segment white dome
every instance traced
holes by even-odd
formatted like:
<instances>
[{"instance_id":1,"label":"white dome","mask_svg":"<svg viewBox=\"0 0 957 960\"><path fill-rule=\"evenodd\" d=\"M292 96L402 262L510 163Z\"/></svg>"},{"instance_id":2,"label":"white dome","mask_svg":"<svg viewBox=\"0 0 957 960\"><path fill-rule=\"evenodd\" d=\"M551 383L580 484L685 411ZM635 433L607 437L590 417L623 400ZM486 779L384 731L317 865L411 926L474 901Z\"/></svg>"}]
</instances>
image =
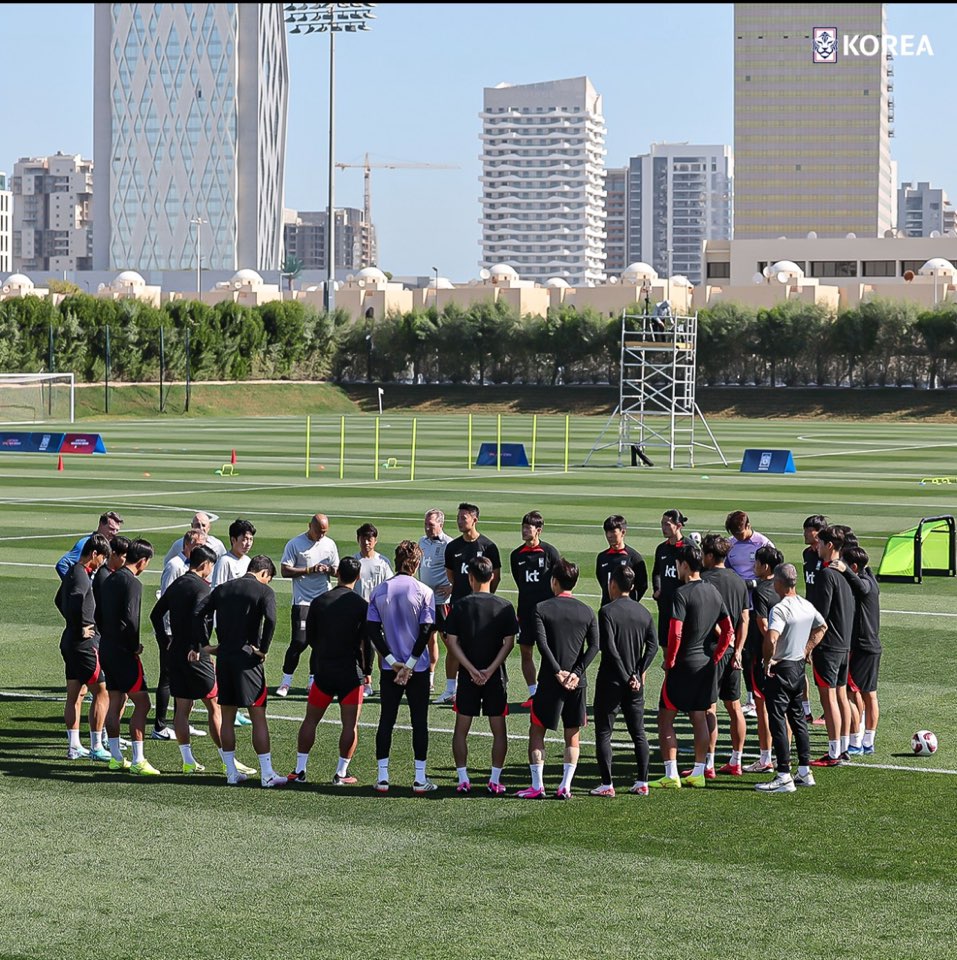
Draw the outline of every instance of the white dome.
<instances>
[{"instance_id":1,"label":"white dome","mask_svg":"<svg viewBox=\"0 0 957 960\"><path fill-rule=\"evenodd\" d=\"M367 267L358 271L356 275L356 280L361 279L378 283L386 283L388 280L384 272L375 267Z\"/></svg>"},{"instance_id":2,"label":"white dome","mask_svg":"<svg viewBox=\"0 0 957 960\"><path fill-rule=\"evenodd\" d=\"M957 274L957 268L949 260L942 258L932 258L923 264L918 273L923 276L942 275L953 275Z\"/></svg>"},{"instance_id":3,"label":"white dome","mask_svg":"<svg viewBox=\"0 0 957 960\"><path fill-rule=\"evenodd\" d=\"M568 282L563 278L559 277L551 277L546 280L544 286L547 288L568 288L569 286Z\"/></svg>"},{"instance_id":4,"label":"white dome","mask_svg":"<svg viewBox=\"0 0 957 960\"><path fill-rule=\"evenodd\" d=\"M445 290L454 289L454 285L447 277L438 277L437 280L433 279L430 284L433 289L443 289Z\"/></svg>"},{"instance_id":5,"label":"white dome","mask_svg":"<svg viewBox=\"0 0 957 960\"><path fill-rule=\"evenodd\" d=\"M253 269L244 268L236 272L233 277L231 282L234 284L238 283L241 284L262 285L264 281L260 274Z\"/></svg>"},{"instance_id":6,"label":"white dome","mask_svg":"<svg viewBox=\"0 0 957 960\"><path fill-rule=\"evenodd\" d=\"M692 284L688 277L684 275L675 275L670 278L672 286L691 288Z\"/></svg>"},{"instance_id":7,"label":"white dome","mask_svg":"<svg viewBox=\"0 0 957 960\"><path fill-rule=\"evenodd\" d=\"M128 285L145 286L145 280L140 274L134 271L125 271L118 274L113 282L115 284Z\"/></svg>"},{"instance_id":8,"label":"white dome","mask_svg":"<svg viewBox=\"0 0 957 960\"><path fill-rule=\"evenodd\" d=\"M4 287L18 287L22 289L32 289L36 286L33 281L25 275L18 273L14 273L9 276L3 284Z\"/></svg>"},{"instance_id":9,"label":"white dome","mask_svg":"<svg viewBox=\"0 0 957 960\"><path fill-rule=\"evenodd\" d=\"M518 278L518 273L514 268L505 263L500 263L492 266L489 271L491 277L499 277Z\"/></svg>"},{"instance_id":10,"label":"white dome","mask_svg":"<svg viewBox=\"0 0 957 960\"><path fill-rule=\"evenodd\" d=\"M635 262L627 266L620 276L623 283L631 283L635 284L644 280L655 282L659 279L656 271L648 264L644 262Z\"/></svg>"},{"instance_id":11,"label":"white dome","mask_svg":"<svg viewBox=\"0 0 957 960\"><path fill-rule=\"evenodd\" d=\"M795 278L800 278L804 276L804 272L794 261L783 260L774 263L770 268L772 276L778 273L785 273L790 275Z\"/></svg>"}]
</instances>

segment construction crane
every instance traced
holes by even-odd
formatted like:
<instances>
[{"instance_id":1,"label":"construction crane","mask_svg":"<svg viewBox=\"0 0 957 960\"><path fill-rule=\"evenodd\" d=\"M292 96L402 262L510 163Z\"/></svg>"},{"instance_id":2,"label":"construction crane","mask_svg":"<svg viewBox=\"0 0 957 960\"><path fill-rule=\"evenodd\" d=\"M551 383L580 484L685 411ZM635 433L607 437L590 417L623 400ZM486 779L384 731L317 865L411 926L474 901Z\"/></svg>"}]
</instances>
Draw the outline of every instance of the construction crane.
<instances>
[{"instance_id":1,"label":"construction crane","mask_svg":"<svg viewBox=\"0 0 957 960\"><path fill-rule=\"evenodd\" d=\"M362 267L375 266L373 254L371 200L371 172L372 168L385 169L459 169L459 165L409 162L370 162L369 154L365 153L363 163L351 163L337 162L334 166L339 169L362 168L364 172L364 221L361 240L361 251Z\"/></svg>"}]
</instances>

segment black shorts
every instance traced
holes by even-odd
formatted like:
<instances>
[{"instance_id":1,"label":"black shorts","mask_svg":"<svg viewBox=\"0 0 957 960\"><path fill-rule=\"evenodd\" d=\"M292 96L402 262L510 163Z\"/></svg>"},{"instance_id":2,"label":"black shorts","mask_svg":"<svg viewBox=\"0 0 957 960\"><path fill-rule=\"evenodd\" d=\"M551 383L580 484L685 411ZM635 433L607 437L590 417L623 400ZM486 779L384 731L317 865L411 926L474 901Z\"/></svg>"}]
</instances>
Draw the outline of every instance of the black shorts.
<instances>
[{"instance_id":1,"label":"black shorts","mask_svg":"<svg viewBox=\"0 0 957 960\"><path fill-rule=\"evenodd\" d=\"M324 665L320 664L310 664L310 669L313 679L313 685L323 694L340 702L358 686L362 686L363 678L359 671L357 666L348 667Z\"/></svg>"},{"instance_id":2,"label":"black shorts","mask_svg":"<svg viewBox=\"0 0 957 960\"><path fill-rule=\"evenodd\" d=\"M477 686L466 671L459 670L454 709L456 713L471 717L482 715L489 717L508 716L507 681L500 677L490 679L484 686Z\"/></svg>"},{"instance_id":3,"label":"black shorts","mask_svg":"<svg viewBox=\"0 0 957 960\"><path fill-rule=\"evenodd\" d=\"M817 686L822 689L833 689L847 684L849 654L848 650L823 649L819 645L812 650L812 663L814 679Z\"/></svg>"},{"instance_id":4,"label":"black shorts","mask_svg":"<svg viewBox=\"0 0 957 960\"><path fill-rule=\"evenodd\" d=\"M211 660L205 658L192 664L184 659L175 659L170 662L169 673L170 694L175 698L193 700L201 700L218 696L217 684L215 668Z\"/></svg>"},{"instance_id":5,"label":"black shorts","mask_svg":"<svg viewBox=\"0 0 957 960\"><path fill-rule=\"evenodd\" d=\"M748 689L752 691L757 699L766 700L765 690L768 678L764 672L763 658L749 654L746 649L744 661L745 678L748 682Z\"/></svg>"},{"instance_id":6,"label":"black shorts","mask_svg":"<svg viewBox=\"0 0 957 960\"><path fill-rule=\"evenodd\" d=\"M877 691L879 668L882 652L879 650L875 652L858 650L853 650L851 654L848 675L848 684L851 690L862 693L872 693Z\"/></svg>"},{"instance_id":7,"label":"black shorts","mask_svg":"<svg viewBox=\"0 0 957 960\"><path fill-rule=\"evenodd\" d=\"M536 646L536 631L534 614L528 616L522 615L518 615L519 630L519 634L517 638L517 643L522 646Z\"/></svg>"},{"instance_id":8,"label":"black shorts","mask_svg":"<svg viewBox=\"0 0 957 960\"><path fill-rule=\"evenodd\" d=\"M707 711L712 704L716 684L715 665L710 660L708 664L698 667L689 667L683 664L678 664L669 671L661 690L659 708L687 713L693 711Z\"/></svg>"},{"instance_id":9,"label":"black shorts","mask_svg":"<svg viewBox=\"0 0 957 960\"><path fill-rule=\"evenodd\" d=\"M435 602L435 628L444 635L446 631L445 626L450 609L450 605L448 602L444 603Z\"/></svg>"},{"instance_id":10,"label":"black shorts","mask_svg":"<svg viewBox=\"0 0 957 960\"><path fill-rule=\"evenodd\" d=\"M239 707L266 706L267 691L263 664L249 664L253 657L242 656L237 658L219 659L216 668L216 676L219 703L223 706Z\"/></svg>"},{"instance_id":11,"label":"black shorts","mask_svg":"<svg viewBox=\"0 0 957 960\"><path fill-rule=\"evenodd\" d=\"M723 702L740 701L742 669L733 667L734 653L734 648L730 647L716 668L716 692L717 696L715 702L719 699Z\"/></svg>"},{"instance_id":12,"label":"black shorts","mask_svg":"<svg viewBox=\"0 0 957 960\"><path fill-rule=\"evenodd\" d=\"M103 682L104 678L99 659L97 647L93 646L82 648L78 648L61 644L60 649L65 667L65 680L70 681L76 681L88 686Z\"/></svg>"},{"instance_id":13,"label":"black shorts","mask_svg":"<svg viewBox=\"0 0 957 960\"><path fill-rule=\"evenodd\" d=\"M141 661L139 656L132 656L115 652L104 659L104 666L106 673L106 686L108 691L129 694L147 692L148 688Z\"/></svg>"},{"instance_id":14,"label":"black shorts","mask_svg":"<svg viewBox=\"0 0 957 960\"><path fill-rule=\"evenodd\" d=\"M571 691L566 690L558 685L557 681L549 683L540 681L536 693L532 699L531 714L531 723L552 730L558 729L559 723L565 728L583 727L587 725L587 708L586 691L582 685Z\"/></svg>"}]
</instances>

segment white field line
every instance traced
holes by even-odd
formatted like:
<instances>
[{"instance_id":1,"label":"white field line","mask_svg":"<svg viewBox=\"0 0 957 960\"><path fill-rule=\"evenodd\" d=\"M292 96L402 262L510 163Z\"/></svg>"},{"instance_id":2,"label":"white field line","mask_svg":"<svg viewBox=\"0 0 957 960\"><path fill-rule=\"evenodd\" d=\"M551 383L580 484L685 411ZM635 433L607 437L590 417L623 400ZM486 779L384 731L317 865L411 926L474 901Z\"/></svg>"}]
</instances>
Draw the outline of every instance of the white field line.
<instances>
[{"instance_id":1,"label":"white field line","mask_svg":"<svg viewBox=\"0 0 957 960\"><path fill-rule=\"evenodd\" d=\"M880 769L929 774L957 775L957 770L888 764L849 762L846 766L868 769ZM0 691L0 698L52 702L64 702L65 698ZM267 713L267 719L279 721L301 723L303 718ZM455 731L445 728L428 727L429 732L451 736ZM481 730L471 730L469 736L492 738L492 732ZM511 733L507 735L510 741L527 742L527 735ZM363 728L377 729L378 724L373 722L359 721L358 726ZM614 741L612 745L627 749L632 746L631 741ZM564 744L563 738L553 737L545 737L545 743ZM396 724L393 729L398 731L411 732L411 725ZM340 721L332 718L323 718L321 723L338 726ZM580 740L581 746L596 746L594 741ZM758 755L746 751L741 755L749 760ZM657 740L650 736L648 740L649 746L657 746ZM204 708L194 706L194 712L205 712Z\"/></svg>"}]
</instances>

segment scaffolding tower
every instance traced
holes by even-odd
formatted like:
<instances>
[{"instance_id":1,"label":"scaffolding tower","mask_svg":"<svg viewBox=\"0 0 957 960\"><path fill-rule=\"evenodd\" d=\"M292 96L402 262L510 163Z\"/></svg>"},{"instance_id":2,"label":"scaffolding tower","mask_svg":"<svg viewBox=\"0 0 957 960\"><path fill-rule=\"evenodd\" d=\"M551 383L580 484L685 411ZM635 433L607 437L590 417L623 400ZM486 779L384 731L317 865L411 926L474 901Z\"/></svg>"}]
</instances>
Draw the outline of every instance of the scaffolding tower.
<instances>
[{"instance_id":1,"label":"scaffolding tower","mask_svg":"<svg viewBox=\"0 0 957 960\"><path fill-rule=\"evenodd\" d=\"M619 402L585 460L585 466L598 451L618 446L618 466L623 466L623 453L630 450L632 464L651 461L650 452L656 449L667 449L669 469L677 466L694 467L695 448L715 452L726 467L727 461L696 402L696 380L697 316L672 316L668 309L662 312L622 315ZM706 431L708 440L695 440L696 422Z\"/></svg>"}]
</instances>

